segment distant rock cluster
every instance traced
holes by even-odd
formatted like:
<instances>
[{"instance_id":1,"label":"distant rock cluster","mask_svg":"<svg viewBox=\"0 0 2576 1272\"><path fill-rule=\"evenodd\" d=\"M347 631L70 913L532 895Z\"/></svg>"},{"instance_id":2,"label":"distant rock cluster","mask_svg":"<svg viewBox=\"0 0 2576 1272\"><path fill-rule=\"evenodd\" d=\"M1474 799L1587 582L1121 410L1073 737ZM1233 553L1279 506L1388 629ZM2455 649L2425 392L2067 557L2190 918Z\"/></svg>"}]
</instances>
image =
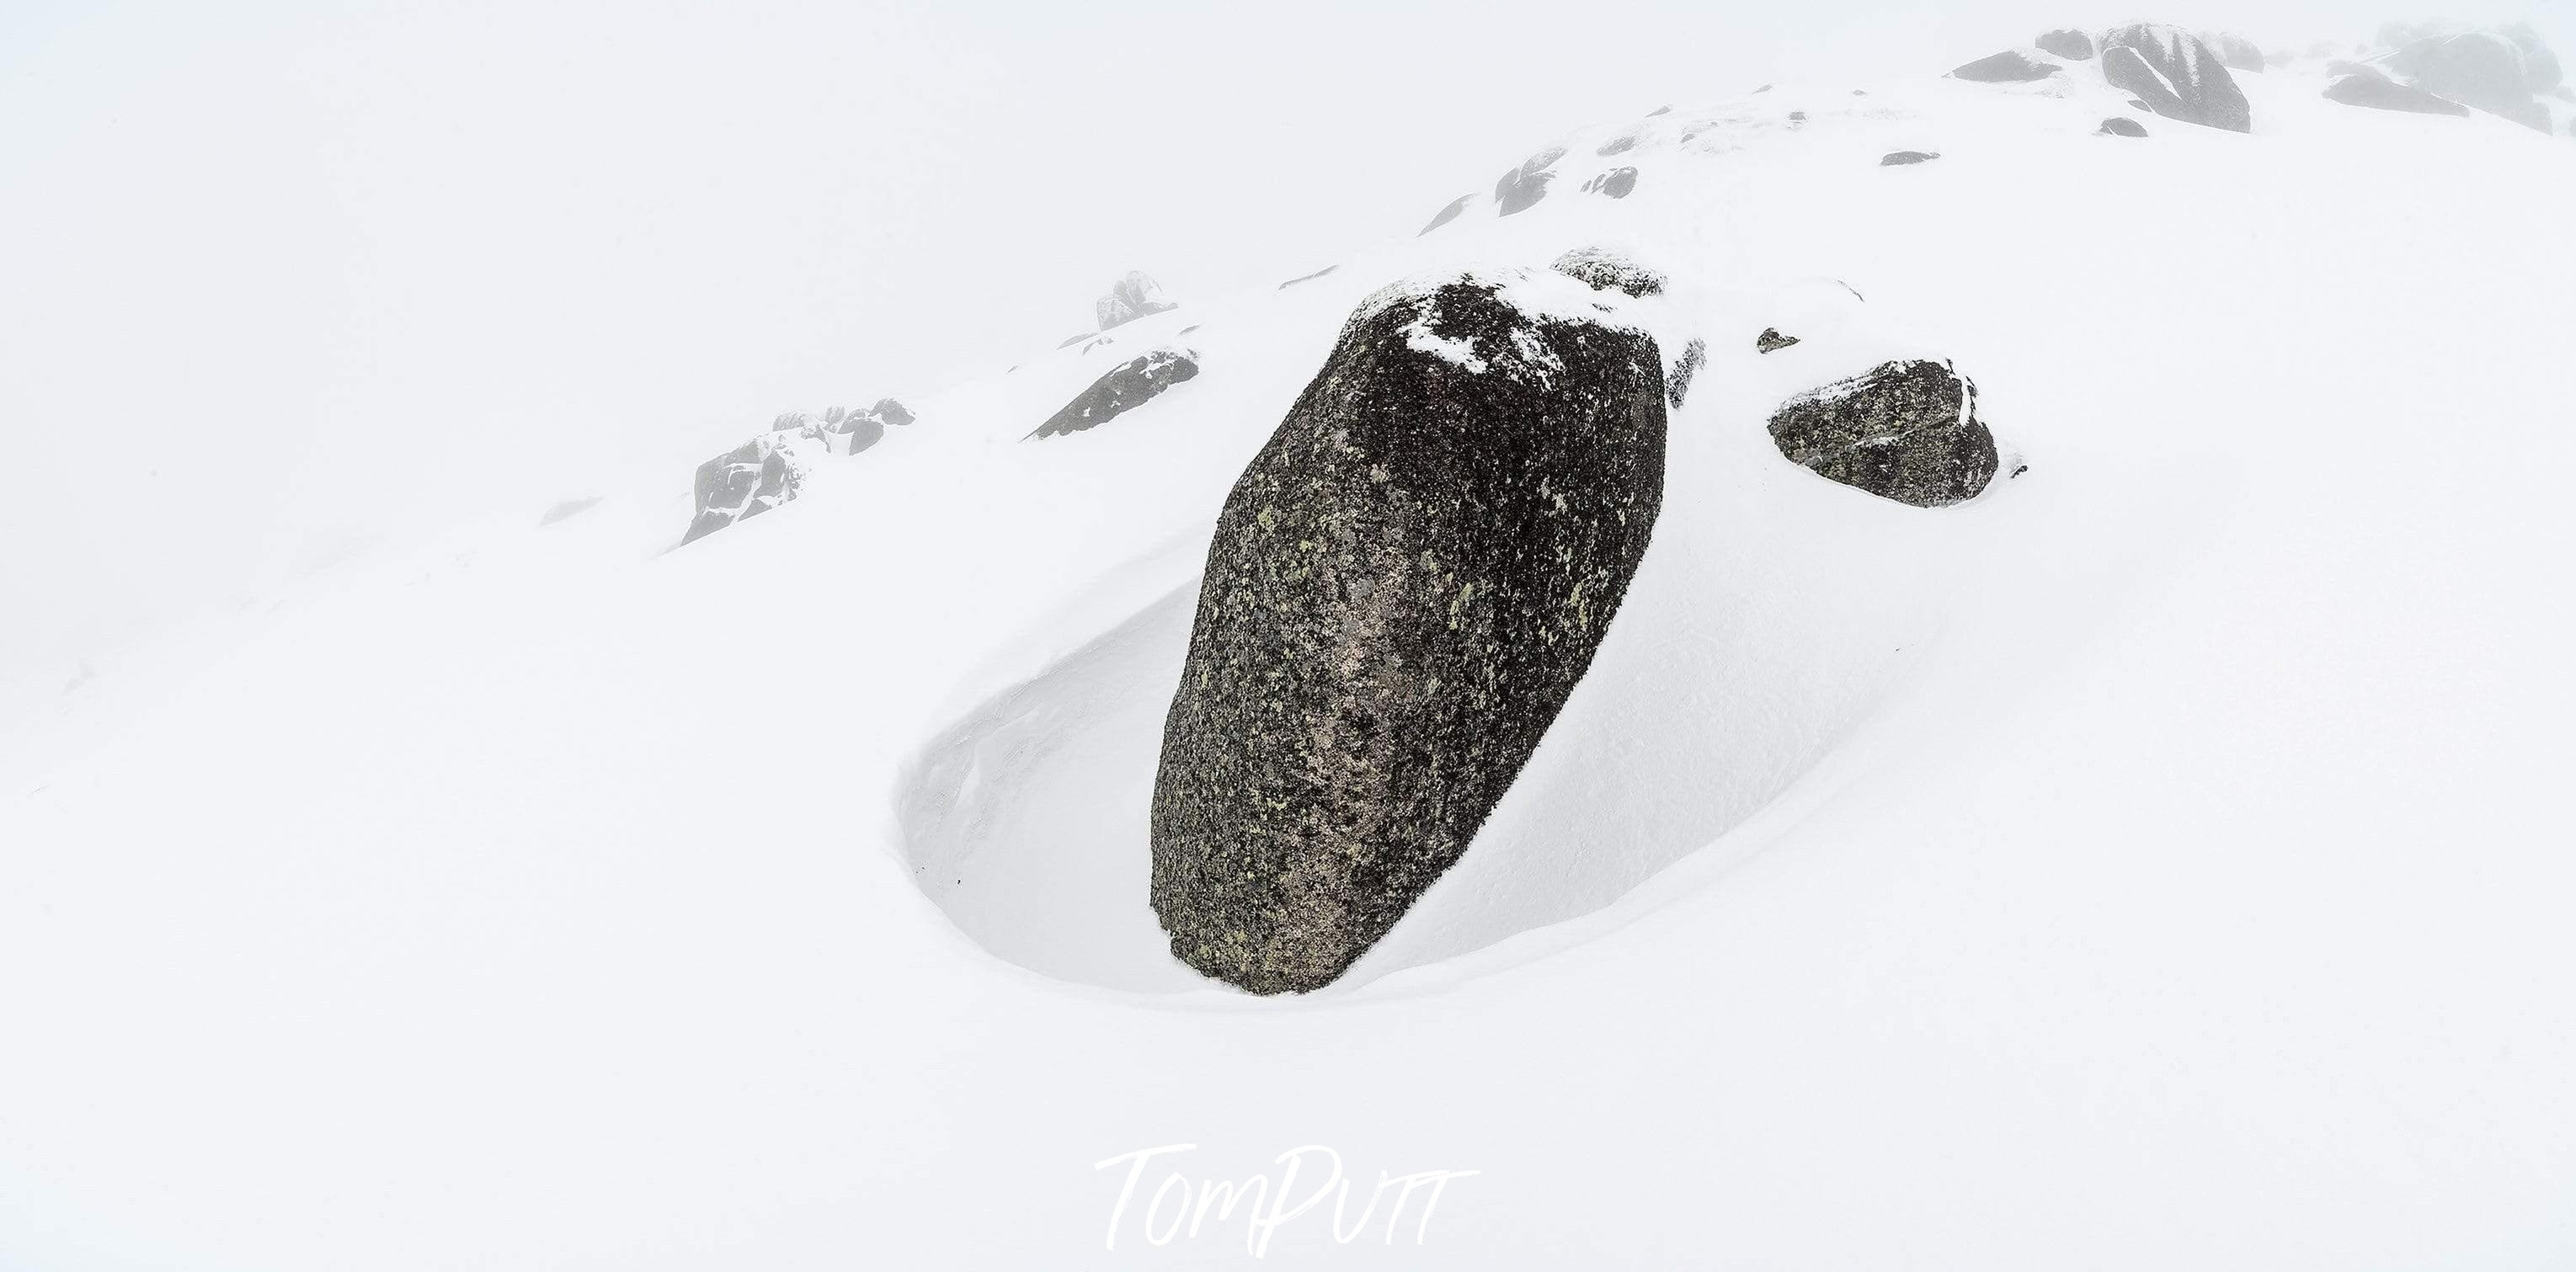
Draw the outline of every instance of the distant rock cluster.
<instances>
[{"instance_id":1,"label":"distant rock cluster","mask_svg":"<svg viewBox=\"0 0 2576 1272\"><path fill-rule=\"evenodd\" d=\"M2415 24L2394 23L2380 29L2378 51L2328 65L2336 77L2325 92L2330 99L2350 105L2411 112L2465 115L2468 107L2494 114L2544 132L2555 131L2553 113L2543 98L2564 89L2564 74L2558 57L2526 22L2495 28L2477 28L2451 23Z\"/></svg>"},{"instance_id":2,"label":"distant rock cluster","mask_svg":"<svg viewBox=\"0 0 2576 1272\"><path fill-rule=\"evenodd\" d=\"M2141 22L2114 28L2097 36L2069 28L2041 32L2031 47L2008 49L1953 68L1949 76L1963 81L2000 84L2033 83L2066 76L2069 64L2099 59L2100 74L2109 84L2130 94L2140 107L2169 118L2240 132L2251 131L2251 109L2229 68L2260 72L2266 63L2260 49L2241 36L2223 33L2199 35L2171 25Z\"/></svg>"},{"instance_id":3,"label":"distant rock cluster","mask_svg":"<svg viewBox=\"0 0 2576 1272\"><path fill-rule=\"evenodd\" d=\"M1104 332L1143 317L1177 308L1177 304L1168 299L1157 282L1143 271L1130 271L1119 279L1109 292L1094 302L1097 330Z\"/></svg>"},{"instance_id":4,"label":"distant rock cluster","mask_svg":"<svg viewBox=\"0 0 2576 1272\"><path fill-rule=\"evenodd\" d=\"M694 514L682 541L683 545L741 520L767 512L796 498L815 465L825 457L862 452L882 440L888 428L913 424L915 415L897 400L888 397L861 411L834 406L818 417L802 412L787 412L775 418L769 431L699 465L693 485Z\"/></svg>"}]
</instances>

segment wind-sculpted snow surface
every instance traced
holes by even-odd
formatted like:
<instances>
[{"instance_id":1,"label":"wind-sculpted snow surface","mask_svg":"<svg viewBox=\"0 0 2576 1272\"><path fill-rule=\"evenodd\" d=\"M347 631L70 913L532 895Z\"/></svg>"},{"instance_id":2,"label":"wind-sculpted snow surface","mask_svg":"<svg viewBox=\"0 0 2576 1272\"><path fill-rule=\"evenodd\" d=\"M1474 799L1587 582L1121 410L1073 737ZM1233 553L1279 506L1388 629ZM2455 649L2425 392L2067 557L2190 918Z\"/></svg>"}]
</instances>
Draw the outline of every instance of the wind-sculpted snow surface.
<instances>
[{"instance_id":1,"label":"wind-sculpted snow surface","mask_svg":"<svg viewBox=\"0 0 2576 1272\"><path fill-rule=\"evenodd\" d=\"M1229 493L1210 551L1188 654L1166 724L1152 812L1153 902L1181 962L1257 993L1315 990L1339 977L1462 854L1583 675L1642 558L1663 497L1665 424L1662 360L1653 337L1600 315L1587 289L1543 273L1504 278L1464 276L1378 294L1350 318L1330 359Z\"/></svg>"},{"instance_id":2,"label":"wind-sculpted snow surface","mask_svg":"<svg viewBox=\"0 0 2576 1272\"><path fill-rule=\"evenodd\" d=\"M2156 23L2135 23L2106 32L2101 43L2103 73L2112 85L2135 95L2158 115L2240 133L2251 131L2251 107L2223 62L2199 38L2179 28Z\"/></svg>"}]
</instances>

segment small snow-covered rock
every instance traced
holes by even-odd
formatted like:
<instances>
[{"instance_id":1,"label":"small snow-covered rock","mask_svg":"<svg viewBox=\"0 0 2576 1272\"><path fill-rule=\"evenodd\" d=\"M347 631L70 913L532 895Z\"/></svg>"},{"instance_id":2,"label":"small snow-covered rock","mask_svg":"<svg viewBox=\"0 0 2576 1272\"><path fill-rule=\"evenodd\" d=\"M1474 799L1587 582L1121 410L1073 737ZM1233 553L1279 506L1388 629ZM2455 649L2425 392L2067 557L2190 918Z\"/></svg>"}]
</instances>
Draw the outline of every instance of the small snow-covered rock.
<instances>
[{"instance_id":1,"label":"small snow-covered rock","mask_svg":"<svg viewBox=\"0 0 2576 1272\"><path fill-rule=\"evenodd\" d=\"M1545 149L1532 155L1520 165L1506 172L1498 180L1492 193L1500 216L1510 216L1533 206L1544 198L1548 185L1554 176L1553 167L1567 152L1560 146Z\"/></svg>"},{"instance_id":2,"label":"small snow-covered rock","mask_svg":"<svg viewBox=\"0 0 2576 1272\"><path fill-rule=\"evenodd\" d=\"M2180 28L2156 23L2135 23L2106 32L2102 41L2102 65L2107 81L2139 99L2146 109L2169 118L2231 131L2251 132L2251 107L2223 62L2198 38Z\"/></svg>"},{"instance_id":3,"label":"small snow-covered rock","mask_svg":"<svg viewBox=\"0 0 2576 1272\"><path fill-rule=\"evenodd\" d=\"M771 432L699 465L693 485L695 516L682 541L683 545L736 522L761 514L794 499L802 487L813 458L812 445L800 432Z\"/></svg>"},{"instance_id":4,"label":"small snow-covered rock","mask_svg":"<svg viewBox=\"0 0 2576 1272\"><path fill-rule=\"evenodd\" d=\"M2110 117L2103 120L2099 131L2103 134L2135 138L2142 138L2148 135L2143 125L2134 120L2124 117Z\"/></svg>"},{"instance_id":5,"label":"small snow-covered rock","mask_svg":"<svg viewBox=\"0 0 2576 1272\"><path fill-rule=\"evenodd\" d=\"M1605 248L1592 246L1572 249L1559 256L1550 266L1553 270L1598 289L1620 291L1634 298L1660 294L1667 280L1660 274Z\"/></svg>"},{"instance_id":6,"label":"small snow-covered rock","mask_svg":"<svg viewBox=\"0 0 2576 1272\"><path fill-rule=\"evenodd\" d=\"M1032 439L1050 438L1093 428L1150 401L1172 387L1196 377L1200 369L1192 350L1166 348L1148 352L1106 373L1028 436Z\"/></svg>"},{"instance_id":7,"label":"small snow-covered rock","mask_svg":"<svg viewBox=\"0 0 2576 1272\"><path fill-rule=\"evenodd\" d=\"M2095 47L2091 36L2081 30L2061 28L2043 32L2034 41L2035 47L2056 57L2074 61L2090 60L2095 54Z\"/></svg>"},{"instance_id":8,"label":"small snow-covered rock","mask_svg":"<svg viewBox=\"0 0 2576 1272\"><path fill-rule=\"evenodd\" d=\"M1684 403L1697 373L1706 361L1707 345L1705 339L1695 338L1689 342L1681 356L1667 375L1667 400L1670 408L1679 409Z\"/></svg>"},{"instance_id":9,"label":"small snow-covered rock","mask_svg":"<svg viewBox=\"0 0 2576 1272\"><path fill-rule=\"evenodd\" d=\"M1168 299L1157 282L1142 271L1130 271L1119 279L1110 291L1095 302L1095 314L1098 330L1105 331L1143 317L1177 308L1176 304Z\"/></svg>"},{"instance_id":10,"label":"small snow-covered rock","mask_svg":"<svg viewBox=\"0 0 2576 1272\"><path fill-rule=\"evenodd\" d=\"M1322 278L1331 274L1338 269L1338 265L1329 265L1314 272L1285 281L1279 284L1279 289L1283 290L1298 284Z\"/></svg>"},{"instance_id":11,"label":"small snow-covered rock","mask_svg":"<svg viewBox=\"0 0 2576 1272\"><path fill-rule=\"evenodd\" d=\"M2324 91L2324 97L2344 104L2378 109L2466 117L2471 113L2469 107L2410 86L2398 84L2376 69L2365 67L2335 79Z\"/></svg>"},{"instance_id":12,"label":"small snow-covered rock","mask_svg":"<svg viewBox=\"0 0 2576 1272\"><path fill-rule=\"evenodd\" d=\"M1798 344L1801 340L1797 337L1784 335L1776 328L1766 328L1755 340L1757 352L1766 354Z\"/></svg>"},{"instance_id":13,"label":"small snow-covered rock","mask_svg":"<svg viewBox=\"0 0 2576 1272\"><path fill-rule=\"evenodd\" d=\"M1641 561L1663 500L1666 414L1662 360L1652 337L1608 318L1572 283L1545 274L1505 281L1467 274L1379 293L1352 315L1327 362L1229 492L1212 540L1180 683L1166 718L1151 809L1151 903L1180 961L1255 993L1305 992L1335 981L1463 854L1584 675Z\"/></svg>"},{"instance_id":14,"label":"small snow-covered rock","mask_svg":"<svg viewBox=\"0 0 2576 1272\"><path fill-rule=\"evenodd\" d=\"M1950 77L1966 81L1986 83L2031 82L2062 74L2062 68L2055 63L2020 49L2010 49L1964 64L1949 72Z\"/></svg>"},{"instance_id":15,"label":"small snow-covered rock","mask_svg":"<svg viewBox=\"0 0 2576 1272\"><path fill-rule=\"evenodd\" d=\"M1828 479L1888 499L1919 507L1941 507L1975 497L1993 477L1999 462L1992 435L1975 412L1976 387L1946 363L1917 359L1886 363L1861 376L1817 388L1787 401L1770 418L1768 430L1782 456Z\"/></svg>"},{"instance_id":16,"label":"small snow-covered rock","mask_svg":"<svg viewBox=\"0 0 2576 1272\"><path fill-rule=\"evenodd\" d=\"M1888 153L1881 158L1880 166L1902 166L1919 164L1940 158L1939 152L1927 152L1907 150Z\"/></svg>"},{"instance_id":17,"label":"small snow-covered rock","mask_svg":"<svg viewBox=\"0 0 2576 1272\"><path fill-rule=\"evenodd\" d=\"M1442 227L1459 216L1476 196L1471 193L1459 197L1443 207L1418 233L1417 237L1427 234Z\"/></svg>"},{"instance_id":18,"label":"small snow-covered rock","mask_svg":"<svg viewBox=\"0 0 2576 1272\"><path fill-rule=\"evenodd\" d=\"M1634 190L1638 175L1638 168L1624 166L1598 175L1586 181L1582 189L1587 192L1599 193L1614 198L1624 198Z\"/></svg>"}]
</instances>

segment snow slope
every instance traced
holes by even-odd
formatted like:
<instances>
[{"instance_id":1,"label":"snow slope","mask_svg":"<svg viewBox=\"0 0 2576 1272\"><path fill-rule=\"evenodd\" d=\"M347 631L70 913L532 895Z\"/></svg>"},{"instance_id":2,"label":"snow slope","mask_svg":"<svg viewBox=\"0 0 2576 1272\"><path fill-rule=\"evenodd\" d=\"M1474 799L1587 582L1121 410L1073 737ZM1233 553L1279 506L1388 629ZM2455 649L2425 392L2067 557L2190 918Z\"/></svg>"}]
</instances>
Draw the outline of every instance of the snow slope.
<instances>
[{"instance_id":1,"label":"snow slope","mask_svg":"<svg viewBox=\"0 0 2576 1272\"><path fill-rule=\"evenodd\" d=\"M46 1269L1209 1267L1249 1260L1241 1214L1152 1246L1142 1214L1164 1168L1242 1181L1298 1145L1332 1145L1355 1176L1456 1169L1429 1227L1335 1242L1325 1206L1282 1222L1260 1261L1286 1266L1919 1268L2548 1268L2576 1258L2576 944L2562 916L2575 876L2553 790L2568 758L2567 349L2576 148L2499 119L2415 117L2334 106L2308 74L2246 75L2251 137L2146 118L2146 140L2095 135L2124 103L2094 82L1807 84L1577 133L1545 200L1507 219L1489 204L1293 287L1152 315L916 406L922 422L821 471L798 502L678 550L685 475L549 525L474 526L407 563L282 607L255 638L119 729L23 725L0 799L0 1267ZM1205 540L1225 491L1370 290L1431 268L1536 262L1597 242L1672 275L1639 320L1711 352L1672 428L1668 495L1653 545L1591 672L1469 855L1340 986L1297 1000L1252 1000L1170 964L1144 902L1144 798ZM1781 398L1899 354L1955 358L2020 475L1953 509L1902 508L1780 460L1761 425ZM1021 439L1101 372L1184 332L1205 371L1133 413L1068 438ZM1112 1229L1124 1153L1171 1144ZM1624 200L1579 188L1622 165L1640 172Z\"/></svg>"}]
</instances>

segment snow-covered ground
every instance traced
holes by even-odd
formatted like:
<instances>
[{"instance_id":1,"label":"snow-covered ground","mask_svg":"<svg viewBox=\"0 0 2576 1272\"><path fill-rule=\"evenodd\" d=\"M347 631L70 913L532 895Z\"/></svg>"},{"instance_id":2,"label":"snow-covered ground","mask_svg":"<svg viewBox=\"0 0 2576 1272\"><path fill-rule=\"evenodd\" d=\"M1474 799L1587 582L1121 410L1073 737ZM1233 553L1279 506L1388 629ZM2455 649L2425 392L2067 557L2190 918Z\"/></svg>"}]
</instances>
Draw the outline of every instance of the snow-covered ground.
<instances>
[{"instance_id":1,"label":"snow-covered ground","mask_svg":"<svg viewBox=\"0 0 2576 1272\"><path fill-rule=\"evenodd\" d=\"M1506 219L1489 204L1288 288L1187 305L913 405L921 422L823 467L798 501L678 550L686 473L539 527L539 509L288 599L223 652L12 726L0 800L0 1266L47 1269L1216 1267L1280 1266L1923 1268L2554 1268L2576 1260L2576 870L2557 800L2576 704L2566 566L2576 145L2505 122L2368 112L2323 101L2314 72L2244 74L2252 136L2145 117L2100 84L1807 83L1575 133L1546 199ZM1650 551L1594 666L1471 852L1339 986L1298 999L1250 999L1171 963L1145 900L1145 802L1201 560L1222 497L1370 291L1432 268L1537 264L1589 243L1624 250L1674 283L1631 309L1673 357L1695 336L1711 351L1671 429L1668 496ZM1762 424L1781 399L1897 355L1955 359L2018 476L1947 510L1877 501L1781 460ZM1239 1211L1153 1246L1147 1213L1168 1170L1311 1193L1323 1156L1282 1187L1283 1150L1337 1149L1355 1226L1380 1172L1473 1171L1344 1245L1325 1202L1262 1233ZM1102 371L1170 341L1197 351L1201 375L1086 433L1022 440ZM1188 1144L1147 1164L1122 1211L1123 1153ZM1585 193L1593 173L1634 166L1633 195ZM2142 118L2145 140L2096 133L2112 114Z\"/></svg>"}]
</instances>

